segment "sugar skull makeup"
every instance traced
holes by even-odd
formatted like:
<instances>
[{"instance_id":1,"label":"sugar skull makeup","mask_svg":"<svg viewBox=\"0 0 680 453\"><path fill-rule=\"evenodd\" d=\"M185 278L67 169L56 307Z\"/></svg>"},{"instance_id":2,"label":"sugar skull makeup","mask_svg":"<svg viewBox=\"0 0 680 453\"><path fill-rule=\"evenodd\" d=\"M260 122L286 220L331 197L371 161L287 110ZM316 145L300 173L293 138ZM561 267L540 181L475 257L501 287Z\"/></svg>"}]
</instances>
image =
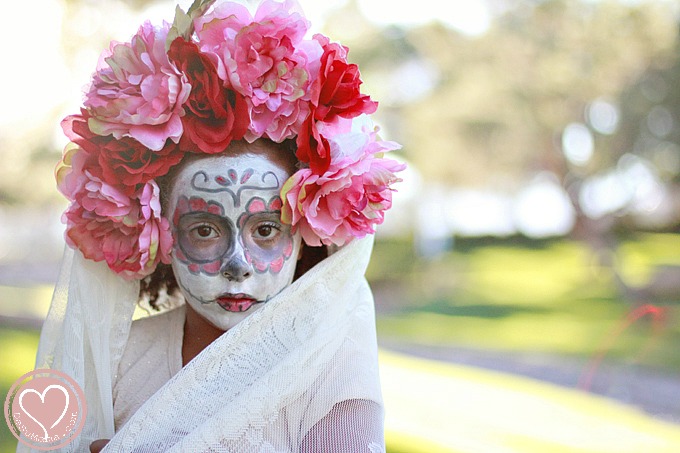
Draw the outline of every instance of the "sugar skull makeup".
<instances>
[{"instance_id":1,"label":"sugar skull makeup","mask_svg":"<svg viewBox=\"0 0 680 453\"><path fill-rule=\"evenodd\" d=\"M221 155L206 157L188 163L176 176L169 200L174 242L172 265L176 279L187 301L194 310L218 328L227 330L259 308L268 300L290 284L293 278L301 243L299 234L292 234L290 227L281 222L281 201L279 194L282 185L290 175L282 166L273 162L266 154ZM244 145L246 150L257 145Z\"/></svg>"}]
</instances>

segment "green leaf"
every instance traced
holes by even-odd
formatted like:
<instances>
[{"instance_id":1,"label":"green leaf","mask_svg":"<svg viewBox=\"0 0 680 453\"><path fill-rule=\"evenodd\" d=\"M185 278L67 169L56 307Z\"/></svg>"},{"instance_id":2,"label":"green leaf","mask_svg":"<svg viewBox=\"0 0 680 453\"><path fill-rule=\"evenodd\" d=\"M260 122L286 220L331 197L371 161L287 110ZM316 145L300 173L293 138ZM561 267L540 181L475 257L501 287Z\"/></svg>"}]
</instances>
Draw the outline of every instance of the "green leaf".
<instances>
[{"instance_id":1,"label":"green leaf","mask_svg":"<svg viewBox=\"0 0 680 453\"><path fill-rule=\"evenodd\" d=\"M195 0L186 13L178 6L176 8L173 24L168 33L166 41L166 50L168 50L171 44L176 38L181 37L188 41L189 41L194 31L193 24L193 20L202 15L215 3L215 0Z\"/></svg>"},{"instance_id":2,"label":"green leaf","mask_svg":"<svg viewBox=\"0 0 680 453\"><path fill-rule=\"evenodd\" d=\"M166 40L166 51L169 50L171 44L176 38L181 37L187 40L189 40L193 31L193 19L178 6L177 5L175 12L175 17L172 26L169 31Z\"/></svg>"},{"instance_id":3,"label":"green leaf","mask_svg":"<svg viewBox=\"0 0 680 453\"><path fill-rule=\"evenodd\" d=\"M191 17L193 19L202 15L215 3L215 0L195 0L188 10L188 13Z\"/></svg>"}]
</instances>

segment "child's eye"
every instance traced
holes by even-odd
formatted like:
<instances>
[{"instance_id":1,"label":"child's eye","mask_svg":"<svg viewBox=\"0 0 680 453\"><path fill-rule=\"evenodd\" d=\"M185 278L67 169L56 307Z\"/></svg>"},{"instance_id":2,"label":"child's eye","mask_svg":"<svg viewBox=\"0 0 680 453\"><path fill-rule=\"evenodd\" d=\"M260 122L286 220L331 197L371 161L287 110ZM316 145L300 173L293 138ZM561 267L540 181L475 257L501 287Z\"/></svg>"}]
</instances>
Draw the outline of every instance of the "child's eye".
<instances>
[{"instance_id":1,"label":"child's eye","mask_svg":"<svg viewBox=\"0 0 680 453\"><path fill-rule=\"evenodd\" d=\"M198 236L199 238L204 239L214 238L219 236L218 232L212 227L208 225L199 225L191 230L194 234Z\"/></svg>"},{"instance_id":2,"label":"child's eye","mask_svg":"<svg viewBox=\"0 0 680 453\"><path fill-rule=\"evenodd\" d=\"M269 223L259 224L255 229L254 237L258 239L271 239L275 237L279 233L280 229L277 224Z\"/></svg>"},{"instance_id":3,"label":"child's eye","mask_svg":"<svg viewBox=\"0 0 680 453\"><path fill-rule=\"evenodd\" d=\"M257 231L258 235L265 238L269 237L272 233L272 227L268 225L264 225L259 227L258 227Z\"/></svg>"}]
</instances>

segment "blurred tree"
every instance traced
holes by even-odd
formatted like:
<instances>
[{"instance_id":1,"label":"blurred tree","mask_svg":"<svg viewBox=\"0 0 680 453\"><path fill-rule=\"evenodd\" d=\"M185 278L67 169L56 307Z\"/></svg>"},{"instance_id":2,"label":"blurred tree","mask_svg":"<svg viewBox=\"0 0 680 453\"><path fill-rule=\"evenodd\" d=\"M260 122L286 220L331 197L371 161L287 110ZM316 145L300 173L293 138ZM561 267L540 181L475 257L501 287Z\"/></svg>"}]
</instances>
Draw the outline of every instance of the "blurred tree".
<instances>
[{"instance_id":1,"label":"blurred tree","mask_svg":"<svg viewBox=\"0 0 680 453\"><path fill-rule=\"evenodd\" d=\"M450 41L451 54L437 58L427 33L419 33L412 38L429 58L445 65L441 85L431 96L404 113L427 117L433 126L415 128L408 145L415 145L412 154L423 155L415 149L426 149L427 160L436 161L437 177L455 181L474 179L486 183L510 176L520 182L537 170L550 170L564 177L569 170L559 145L560 134L569 123L585 121L585 108L592 100L602 97L613 99L645 69L655 62L668 59L672 55L675 27L662 8L652 3L632 7L613 2L586 3L562 0L554 0L534 4L518 3L497 20L487 34L468 43L467 48L460 49L460 42ZM612 165L611 145L601 139L596 146L596 156L589 164L596 168ZM468 171L466 162L474 162L472 172ZM454 139L441 137L442 133L455 135ZM442 147L447 148L438 153L431 152Z\"/></svg>"},{"instance_id":2,"label":"blurred tree","mask_svg":"<svg viewBox=\"0 0 680 453\"><path fill-rule=\"evenodd\" d=\"M499 0L494 3L498 12L487 33L474 37L466 36L437 22L416 28L368 29L349 42L353 58L360 63L368 92L374 93L383 104L383 119L391 136L405 144L404 153L430 181L458 185L474 185L514 191L539 171L549 171L556 174L570 194L586 230L610 228L608 217L595 227L581 209L579 193L584 182L596 175L616 167L624 153L646 153L640 143L649 143L650 133L639 135L641 121L649 123L649 115L663 118L667 110L648 100L642 103L636 100L653 85L680 86L668 76L647 72L664 70L676 60L677 23L672 4L668 2L571 1L567 0L519 1ZM677 158L677 152L667 144L672 141L667 137L654 162ZM619 111L640 112L631 131L629 122L618 123ZM628 93L642 76L638 94ZM663 102L680 106L669 94ZM431 86L426 89L419 85L424 77ZM411 70L414 62L421 67L420 74Z\"/></svg>"},{"instance_id":3,"label":"blurred tree","mask_svg":"<svg viewBox=\"0 0 680 453\"><path fill-rule=\"evenodd\" d=\"M627 153L633 154L641 158L656 170L660 179L667 189L673 203L669 208L674 211L674 223L668 227L680 233L680 34L676 39L673 56L655 65L650 65L620 96L621 112L621 126L614 137L621 158Z\"/></svg>"}]
</instances>

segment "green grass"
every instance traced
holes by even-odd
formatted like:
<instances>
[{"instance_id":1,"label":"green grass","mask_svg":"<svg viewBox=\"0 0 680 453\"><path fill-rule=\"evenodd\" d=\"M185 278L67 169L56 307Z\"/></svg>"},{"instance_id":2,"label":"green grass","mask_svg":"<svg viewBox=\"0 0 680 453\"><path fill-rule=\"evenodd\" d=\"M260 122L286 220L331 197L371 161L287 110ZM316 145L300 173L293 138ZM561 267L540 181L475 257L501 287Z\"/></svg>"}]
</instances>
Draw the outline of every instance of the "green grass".
<instances>
[{"instance_id":1,"label":"green grass","mask_svg":"<svg viewBox=\"0 0 680 453\"><path fill-rule=\"evenodd\" d=\"M447 345L510 351L535 352L589 359L607 345L607 360L631 362L676 372L680 371L680 311L680 300L658 302L663 310L663 328L657 329L647 316L639 320L614 339L614 334L623 324L634 306L624 302L616 290L611 270L597 265L592 253L582 244L567 239L530 244L498 240L472 246L461 241L453 251L431 262L416 259L407 243L378 242L369 273L377 288L392 287L391 294L399 294L401 301L390 300L390 309L378 317L378 334L383 338L426 345ZM624 241L617 252L617 266L628 284L644 285L657 264L680 264L680 235L664 234L644 234ZM401 274L396 263L405 263Z\"/></svg>"},{"instance_id":2,"label":"green grass","mask_svg":"<svg viewBox=\"0 0 680 453\"><path fill-rule=\"evenodd\" d=\"M11 328L0 327L0 396L4 405L5 398L12 384L21 376L34 368L35 353L38 345L39 332L31 330L9 329ZM0 452L14 452L16 448L17 442L9 430L3 417L0 421Z\"/></svg>"}]
</instances>

